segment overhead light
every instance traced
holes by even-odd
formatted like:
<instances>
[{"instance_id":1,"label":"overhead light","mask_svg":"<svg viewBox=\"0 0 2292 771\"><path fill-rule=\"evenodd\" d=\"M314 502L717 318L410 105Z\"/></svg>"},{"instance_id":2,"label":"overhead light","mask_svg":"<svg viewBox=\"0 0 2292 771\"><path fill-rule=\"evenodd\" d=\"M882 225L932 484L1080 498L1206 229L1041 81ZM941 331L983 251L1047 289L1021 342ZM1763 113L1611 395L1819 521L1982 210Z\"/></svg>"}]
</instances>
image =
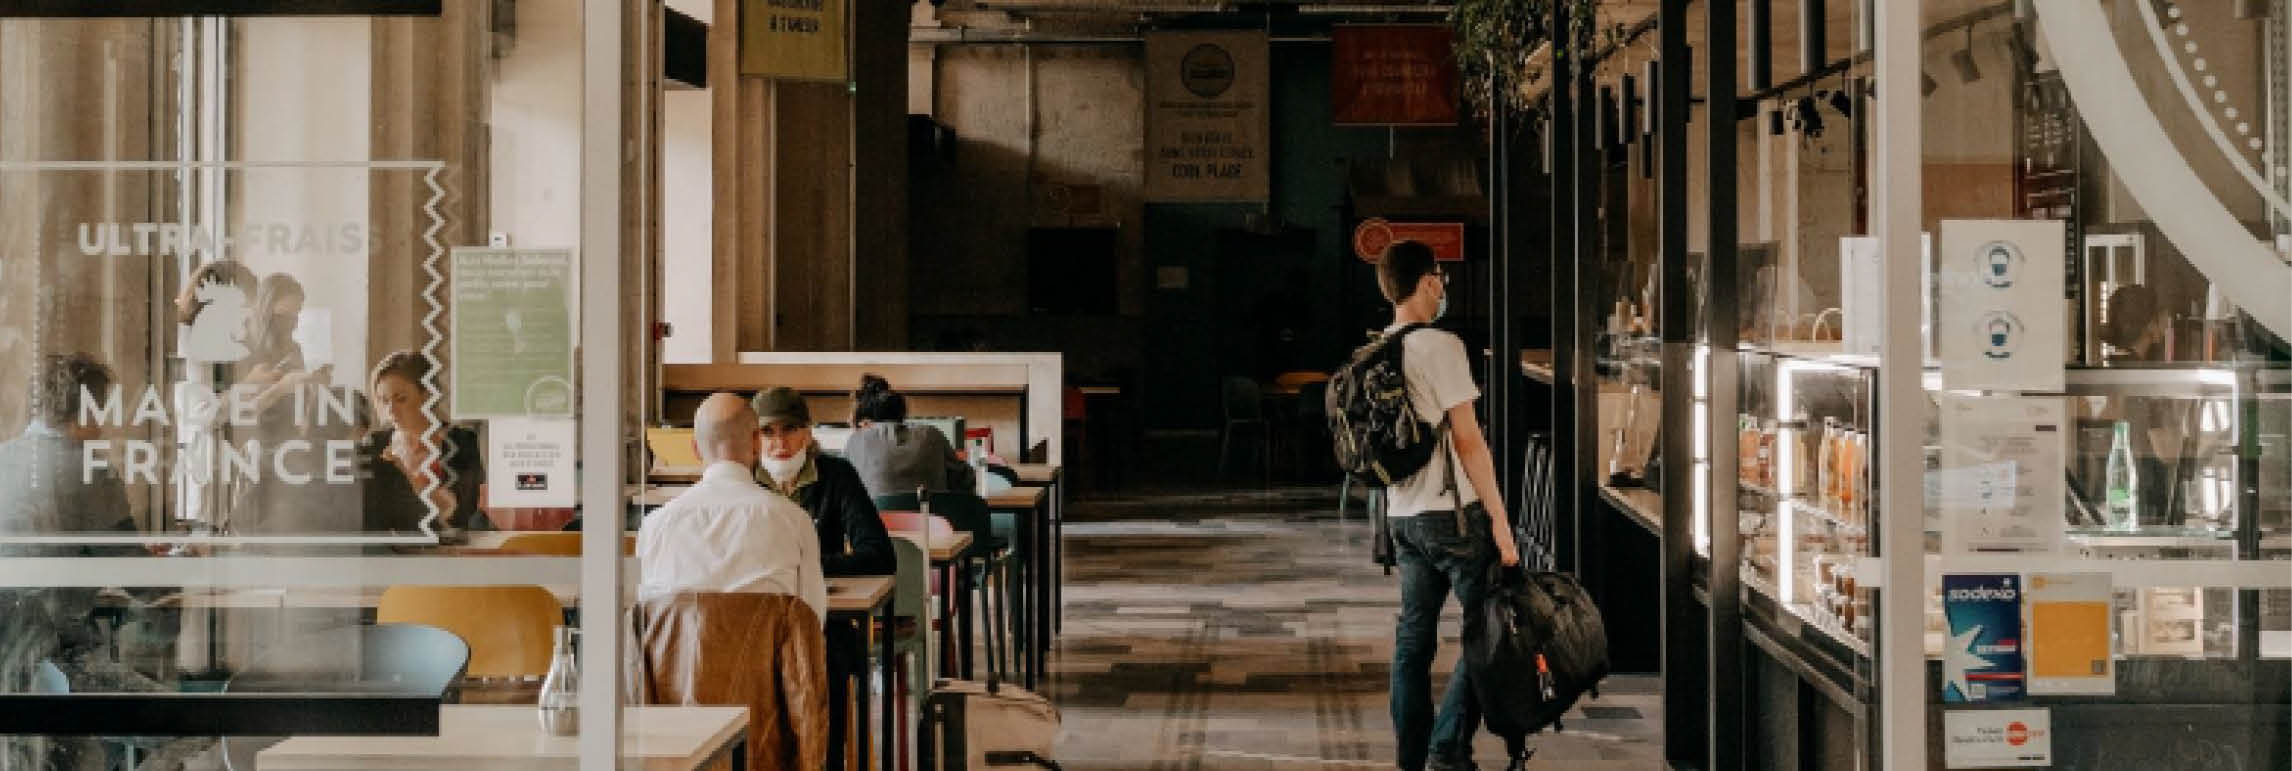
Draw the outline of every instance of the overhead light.
<instances>
[{"instance_id":1,"label":"overhead light","mask_svg":"<svg viewBox=\"0 0 2292 771\"><path fill-rule=\"evenodd\" d=\"M1961 82L1970 84L1981 79L1982 75L1976 63L1973 52L1973 28L1969 25L1966 29L1966 46L1961 50L1952 54L1951 60L1959 75Z\"/></svg>"},{"instance_id":2,"label":"overhead light","mask_svg":"<svg viewBox=\"0 0 2292 771\"><path fill-rule=\"evenodd\" d=\"M1842 88L1831 92L1829 99L1830 106L1842 116L1851 117L1852 113L1853 100L1847 89L1851 86L1842 82Z\"/></svg>"},{"instance_id":3,"label":"overhead light","mask_svg":"<svg viewBox=\"0 0 2292 771\"><path fill-rule=\"evenodd\" d=\"M1781 135L1785 133L1785 122L1782 108L1777 108L1767 112L1770 135Z\"/></svg>"}]
</instances>

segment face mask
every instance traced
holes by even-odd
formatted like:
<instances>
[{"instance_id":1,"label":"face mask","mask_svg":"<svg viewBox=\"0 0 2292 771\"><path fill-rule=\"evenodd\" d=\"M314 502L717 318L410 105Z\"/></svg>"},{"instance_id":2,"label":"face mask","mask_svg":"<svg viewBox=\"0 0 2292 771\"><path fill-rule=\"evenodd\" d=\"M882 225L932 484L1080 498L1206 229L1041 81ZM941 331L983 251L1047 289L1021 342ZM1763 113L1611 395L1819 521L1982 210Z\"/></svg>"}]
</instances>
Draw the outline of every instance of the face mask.
<instances>
[{"instance_id":1,"label":"face mask","mask_svg":"<svg viewBox=\"0 0 2292 771\"><path fill-rule=\"evenodd\" d=\"M767 455L761 459L761 463L769 475L778 483L785 484L793 480L796 475L801 471L807 459L800 453L789 458L781 459Z\"/></svg>"},{"instance_id":2,"label":"face mask","mask_svg":"<svg viewBox=\"0 0 2292 771\"><path fill-rule=\"evenodd\" d=\"M1445 315L1449 307L1449 300L1444 288L1435 312L1431 320L1437 321L1442 319Z\"/></svg>"}]
</instances>

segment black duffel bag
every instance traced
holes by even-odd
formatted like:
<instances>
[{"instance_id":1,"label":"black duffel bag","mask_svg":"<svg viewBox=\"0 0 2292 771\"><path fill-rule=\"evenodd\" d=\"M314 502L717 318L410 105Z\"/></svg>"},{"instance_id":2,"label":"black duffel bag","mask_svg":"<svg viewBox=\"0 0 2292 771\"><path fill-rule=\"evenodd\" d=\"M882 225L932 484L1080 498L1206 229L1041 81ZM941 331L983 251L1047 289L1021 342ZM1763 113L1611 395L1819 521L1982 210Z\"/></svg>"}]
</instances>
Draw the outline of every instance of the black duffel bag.
<instances>
[{"instance_id":1,"label":"black duffel bag","mask_svg":"<svg viewBox=\"0 0 2292 771\"><path fill-rule=\"evenodd\" d=\"M1477 639L1465 639L1465 654L1477 673L1475 684L1488 730L1504 739L1515 757L1521 756L1526 736L1550 727L1560 730L1560 717L1587 693L1596 698L1598 684L1610 670L1608 641L1601 614L1576 579L1565 573L1528 571L1497 566L1483 609L1485 622Z\"/></svg>"}]
</instances>

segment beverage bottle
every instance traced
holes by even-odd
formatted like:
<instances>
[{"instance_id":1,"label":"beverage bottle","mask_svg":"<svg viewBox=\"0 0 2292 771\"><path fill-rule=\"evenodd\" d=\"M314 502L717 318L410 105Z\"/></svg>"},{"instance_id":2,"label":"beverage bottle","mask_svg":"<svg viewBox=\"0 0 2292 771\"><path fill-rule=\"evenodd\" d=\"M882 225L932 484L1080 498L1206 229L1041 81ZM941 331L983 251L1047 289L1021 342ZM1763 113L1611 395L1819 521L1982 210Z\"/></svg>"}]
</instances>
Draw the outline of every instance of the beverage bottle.
<instances>
[{"instance_id":1,"label":"beverage bottle","mask_svg":"<svg viewBox=\"0 0 2292 771\"><path fill-rule=\"evenodd\" d=\"M1823 426L1818 448L1818 458L1816 466L1816 477L1814 481L1815 499L1817 507L1827 509L1834 498L1835 489L1834 482L1836 439L1838 425L1835 419L1826 417L1823 422Z\"/></svg>"},{"instance_id":2,"label":"beverage bottle","mask_svg":"<svg viewBox=\"0 0 2292 771\"><path fill-rule=\"evenodd\" d=\"M2128 422L2120 420L2114 424L2111 447L2106 463L2106 512L2108 529L2119 531L2132 531L2138 528L2136 505L2139 488L2138 476L2130 448Z\"/></svg>"},{"instance_id":3,"label":"beverage bottle","mask_svg":"<svg viewBox=\"0 0 2292 771\"><path fill-rule=\"evenodd\" d=\"M556 736L570 736L578 732L578 690L579 670L575 651L576 629L568 626L556 627L550 667L544 679L538 701L538 716L546 734Z\"/></svg>"}]
</instances>

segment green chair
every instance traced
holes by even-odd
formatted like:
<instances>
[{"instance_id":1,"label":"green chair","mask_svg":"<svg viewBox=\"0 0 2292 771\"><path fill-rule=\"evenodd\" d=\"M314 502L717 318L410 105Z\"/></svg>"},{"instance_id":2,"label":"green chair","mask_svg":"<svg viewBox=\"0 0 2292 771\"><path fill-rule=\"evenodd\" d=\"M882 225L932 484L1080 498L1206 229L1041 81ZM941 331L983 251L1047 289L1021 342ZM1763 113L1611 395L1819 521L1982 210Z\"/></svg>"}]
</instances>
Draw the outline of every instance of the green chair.
<instances>
[{"instance_id":1,"label":"green chair","mask_svg":"<svg viewBox=\"0 0 2292 771\"><path fill-rule=\"evenodd\" d=\"M899 714L902 755L906 755L908 738L915 735L908 722L912 716L922 716L923 699L934 679L931 645L933 622L937 618L929 588L930 567L928 557L919 544L904 538L892 538L896 567L891 610L897 627L880 631L892 638L894 656L905 662L884 662L879 671L891 672L895 664L905 675L904 692L894 699L887 700L887 705L905 705ZM892 678L886 677L886 690L893 688Z\"/></svg>"}]
</instances>

